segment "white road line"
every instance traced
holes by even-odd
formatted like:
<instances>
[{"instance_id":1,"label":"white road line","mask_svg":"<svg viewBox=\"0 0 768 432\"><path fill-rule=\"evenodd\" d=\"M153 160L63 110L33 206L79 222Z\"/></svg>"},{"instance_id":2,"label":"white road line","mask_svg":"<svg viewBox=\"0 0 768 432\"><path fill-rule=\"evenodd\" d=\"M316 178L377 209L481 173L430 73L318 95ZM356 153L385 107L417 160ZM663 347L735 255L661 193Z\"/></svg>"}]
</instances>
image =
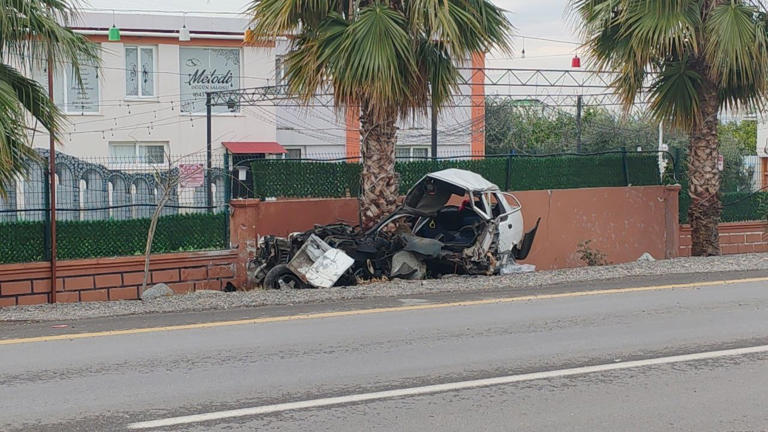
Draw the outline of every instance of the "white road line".
<instances>
[{"instance_id":1,"label":"white road line","mask_svg":"<svg viewBox=\"0 0 768 432\"><path fill-rule=\"evenodd\" d=\"M392 398L412 396L498 385L535 380L641 367L742 355L768 352L768 345L672 356L573 368L490 378L383 391L277 404L184 416L128 424L129 429L146 429L209 421L237 417L260 415L279 412Z\"/></svg>"}]
</instances>

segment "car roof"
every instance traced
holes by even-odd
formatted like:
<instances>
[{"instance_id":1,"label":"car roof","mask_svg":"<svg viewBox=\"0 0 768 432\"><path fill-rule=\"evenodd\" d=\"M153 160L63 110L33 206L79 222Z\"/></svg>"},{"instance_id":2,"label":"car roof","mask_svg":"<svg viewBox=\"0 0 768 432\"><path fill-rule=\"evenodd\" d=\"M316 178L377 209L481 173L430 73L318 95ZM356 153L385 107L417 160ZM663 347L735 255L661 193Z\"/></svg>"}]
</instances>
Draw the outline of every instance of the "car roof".
<instances>
[{"instance_id":1,"label":"car roof","mask_svg":"<svg viewBox=\"0 0 768 432\"><path fill-rule=\"evenodd\" d=\"M470 191L488 191L499 190L498 186L490 182L480 175L470 171L453 168L447 169L427 174L424 178L432 178L440 180Z\"/></svg>"}]
</instances>

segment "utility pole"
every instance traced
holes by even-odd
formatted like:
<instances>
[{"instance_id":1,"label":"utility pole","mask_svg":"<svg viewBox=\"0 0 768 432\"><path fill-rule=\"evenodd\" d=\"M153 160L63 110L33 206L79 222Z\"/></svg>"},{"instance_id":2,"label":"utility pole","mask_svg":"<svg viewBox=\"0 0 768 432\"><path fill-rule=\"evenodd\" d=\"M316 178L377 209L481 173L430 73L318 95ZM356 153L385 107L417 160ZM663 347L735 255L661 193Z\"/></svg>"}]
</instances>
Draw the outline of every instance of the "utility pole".
<instances>
[{"instance_id":1,"label":"utility pole","mask_svg":"<svg viewBox=\"0 0 768 432\"><path fill-rule=\"evenodd\" d=\"M437 110L433 100L431 107L431 156L433 159L437 157L437 121L438 123L437 114Z\"/></svg>"},{"instance_id":2,"label":"utility pole","mask_svg":"<svg viewBox=\"0 0 768 432\"><path fill-rule=\"evenodd\" d=\"M56 221L56 185L55 178L56 168L55 157L56 159L54 131L53 122L49 126L49 191L49 200L50 211L49 216L50 234L50 254L51 272L50 295L49 299L50 303L56 303L56 298L57 276L56 278L57 256ZM51 103L54 103L54 74L53 70L54 66L52 50L49 50L47 62L48 66L47 76L48 86L48 95Z\"/></svg>"},{"instance_id":3,"label":"utility pole","mask_svg":"<svg viewBox=\"0 0 768 432\"><path fill-rule=\"evenodd\" d=\"M583 100L581 95L577 95L577 105L576 107L577 111L576 115L577 131L576 152L581 154L582 146L582 106Z\"/></svg>"},{"instance_id":4,"label":"utility pole","mask_svg":"<svg viewBox=\"0 0 768 432\"><path fill-rule=\"evenodd\" d=\"M212 153L212 95L210 92L206 92L206 170L204 178L205 179L206 197L206 205L210 213L213 213L213 195L211 185Z\"/></svg>"},{"instance_id":5,"label":"utility pole","mask_svg":"<svg viewBox=\"0 0 768 432\"><path fill-rule=\"evenodd\" d=\"M663 182L663 178L665 171L666 165L665 156L665 152L667 148L663 141L663 123L660 120L658 130L658 161L660 178Z\"/></svg>"}]
</instances>

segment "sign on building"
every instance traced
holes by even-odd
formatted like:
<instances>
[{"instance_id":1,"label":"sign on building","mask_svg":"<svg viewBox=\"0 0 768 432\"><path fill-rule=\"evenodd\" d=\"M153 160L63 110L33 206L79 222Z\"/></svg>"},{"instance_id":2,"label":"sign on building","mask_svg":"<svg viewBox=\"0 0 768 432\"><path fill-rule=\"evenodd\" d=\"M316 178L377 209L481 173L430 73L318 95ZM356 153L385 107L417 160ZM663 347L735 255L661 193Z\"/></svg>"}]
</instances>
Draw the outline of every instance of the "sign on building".
<instances>
[{"instance_id":1,"label":"sign on building","mask_svg":"<svg viewBox=\"0 0 768 432\"><path fill-rule=\"evenodd\" d=\"M192 188L203 186L204 180L204 172L202 164L179 164L180 176L180 186Z\"/></svg>"},{"instance_id":2,"label":"sign on building","mask_svg":"<svg viewBox=\"0 0 768 432\"><path fill-rule=\"evenodd\" d=\"M82 59L79 71L79 79L71 65L57 65L54 69L53 83L54 87L54 102L59 108L68 113L98 113L100 108L99 91L99 70L97 66L88 64L86 59ZM33 70L33 78L44 88L47 94L48 86L47 66Z\"/></svg>"},{"instance_id":3,"label":"sign on building","mask_svg":"<svg viewBox=\"0 0 768 432\"><path fill-rule=\"evenodd\" d=\"M209 92L236 89L240 87L240 57L241 53L239 48L198 48L182 47L179 49L180 61L181 111L189 113L205 113L206 109L205 102L205 93ZM211 112L222 113L231 112L226 106L214 106ZM240 108L236 107L233 111L237 112Z\"/></svg>"}]
</instances>

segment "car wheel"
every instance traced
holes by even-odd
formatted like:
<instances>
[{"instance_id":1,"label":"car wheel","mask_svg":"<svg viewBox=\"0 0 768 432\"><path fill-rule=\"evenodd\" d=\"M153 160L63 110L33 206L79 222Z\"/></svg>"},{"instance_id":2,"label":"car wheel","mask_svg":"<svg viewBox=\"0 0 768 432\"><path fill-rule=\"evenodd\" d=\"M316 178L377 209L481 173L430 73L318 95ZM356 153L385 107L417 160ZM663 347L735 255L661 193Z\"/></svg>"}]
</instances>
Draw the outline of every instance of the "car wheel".
<instances>
[{"instance_id":1,"label":"car wheel","mask_svg":"<svg viewBox=\"0 0 768 432\"><path fill-rule=\"evenodd\" d=\"M270 269L267 273L264 279L264 287L268 289L280 289L284 287L286 288L301 289L307 288L307 285L284 264L280 264Z\"/></svg>"}]
</instances>

